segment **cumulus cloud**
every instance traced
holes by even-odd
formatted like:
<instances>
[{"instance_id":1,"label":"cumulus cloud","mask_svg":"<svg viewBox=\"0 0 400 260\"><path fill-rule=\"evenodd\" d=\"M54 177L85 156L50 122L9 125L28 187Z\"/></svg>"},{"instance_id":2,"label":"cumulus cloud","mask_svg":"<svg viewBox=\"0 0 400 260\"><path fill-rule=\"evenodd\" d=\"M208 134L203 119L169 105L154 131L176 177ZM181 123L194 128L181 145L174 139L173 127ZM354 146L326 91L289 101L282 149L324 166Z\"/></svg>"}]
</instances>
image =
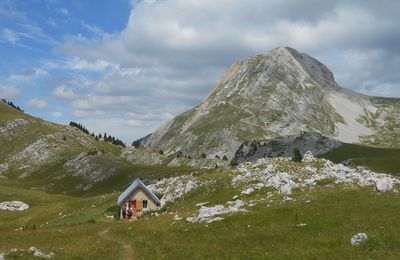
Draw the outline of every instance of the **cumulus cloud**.
<instances>
[{"instance_id":1,"label":"cumulus cloud","mask_svg":"<svg viewBox=\"0 0 400 260\"><path fill-rule=\"evenodd\" d=\"M229 66L235 61L247 58L257 53L266 52L278 46L290 46L315 57L331 68L337 80L341 85L366 94L398 96L400 60L400 19L396 10L400 10L400 1L350 1L339 0L333 1L303 0L282 1L274 0L269 1L259 0L250 1L230 0L215 1L211 0L169 0L167 1L132 1L132 10L125 28L118 34L114 34L110 37L99 37L104 33L100 28L83 23L82 26L96 35L93 40L82 37L69 38L61 50L70 57L68 64L69 68L76 71L99 73L99 77L86 86L90 89L91 96L72 101L71 105L75 110L74 114L83 118L93 116L101 120L102 112L104 117L119 116L124 112L135 112L124 118L124 123L118 121L123 129L122 124L150 131L172 115L176 115L196 105L218 81ZM124 137L133 133L127 131Z\"/></svg>"},{"instance_id":2,"label":"cumulus cloud","mask_svg":"<svg viewBox=\"0 0 400 260\"><path fill-rule=\"evenodd\" d=\"M25 106L29 108L43 110L48 108L49 106L48 102L42 99L34 98L29 100L25 103Z\"/></svg>"},{"instance_id":3,"label":"cumulus cloud","mask_svg":"<svg viewBox=\"0 0 400 260\"><path fill-rule=\"evenodd\" d=\"M11 100L19 98L21 96L21 92L19 88L11 86L0 86L0 98L3 99L7 99Z\"/></svg>"},{"instance_id":4,"label":"cumulus cloud","mask_svg":"<svg viewBox=\"0 0 400 260\"><path fill-rule=\"evenodd\" d=\"M52 93L53 96L60 99L67 100L75 99L77 96L76 92L75 94L73 90L73 89L66 88L64 85L62 85L55 88Z\"/></svg>"}]
</instances>

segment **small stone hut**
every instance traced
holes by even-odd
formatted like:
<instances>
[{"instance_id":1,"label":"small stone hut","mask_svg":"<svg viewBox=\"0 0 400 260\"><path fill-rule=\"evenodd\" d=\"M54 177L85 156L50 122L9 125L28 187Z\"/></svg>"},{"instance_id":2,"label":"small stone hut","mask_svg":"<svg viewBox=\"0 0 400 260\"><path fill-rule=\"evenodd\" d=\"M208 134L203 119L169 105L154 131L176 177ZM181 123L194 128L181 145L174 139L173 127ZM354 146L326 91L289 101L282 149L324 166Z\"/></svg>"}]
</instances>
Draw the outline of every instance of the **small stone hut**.
<instances>
[{"instance_id":1,"label":"small stone hut","mask_svg":"<svg viewBox=\"0 0 400 260\"><path fill-rule=\"evenodd\" d=\"M131 207L133 214L132 218L139 216L145 211L151 210L155 210L161 205L160 201L154 193L152 193L140 179L136 179L122 194L118 197L117 202L120 207L120 218L123 219L123 208Z\"/></svg>"}]
</instances>

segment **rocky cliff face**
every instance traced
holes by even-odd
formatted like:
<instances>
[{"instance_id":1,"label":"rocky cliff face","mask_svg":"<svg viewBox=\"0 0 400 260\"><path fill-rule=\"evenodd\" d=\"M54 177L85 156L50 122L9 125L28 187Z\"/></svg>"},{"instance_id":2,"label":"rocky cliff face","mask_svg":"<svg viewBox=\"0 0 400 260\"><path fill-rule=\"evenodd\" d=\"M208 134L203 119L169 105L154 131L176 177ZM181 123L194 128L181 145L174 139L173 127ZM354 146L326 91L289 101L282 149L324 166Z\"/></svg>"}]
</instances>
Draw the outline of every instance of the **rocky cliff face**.
<instances>
[{"instance_id":1,"label":"rocky cliff face","mask_svg":"<svg viewBox=\"0 0 400 260\"><path fill-rule=\"evenodd\" d=\"M303 131L319 133L346 143L357 143L385 147L400 147L400 99L390 99L369 97L343 88L336 83L332 72L324 65L312 57L287 47L282 47L265 54L258 55L232 65L222 79L198 106L176 117L162 126L146 141L145 146L156 149L162 149L166 154L180 152L186 155L197 156L204 153L210 158L227 156L231 160L241 144L255 140L263 140L292 135L298 135Z\"/></svg>"}]
</instances>

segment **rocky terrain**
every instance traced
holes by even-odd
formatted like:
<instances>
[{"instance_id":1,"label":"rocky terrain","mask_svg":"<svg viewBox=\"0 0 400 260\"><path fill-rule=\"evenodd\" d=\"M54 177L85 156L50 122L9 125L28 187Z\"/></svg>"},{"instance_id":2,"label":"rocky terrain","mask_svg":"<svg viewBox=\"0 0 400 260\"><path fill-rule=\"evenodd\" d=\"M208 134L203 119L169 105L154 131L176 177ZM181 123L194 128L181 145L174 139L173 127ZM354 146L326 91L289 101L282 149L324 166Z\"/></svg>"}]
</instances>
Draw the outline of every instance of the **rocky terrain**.
<instances>
[{"instance_id":1,"label":"rocky terrain","mask_svg":"<svg viewBox=\"0 0 400 260\"><path fill-rule=\"evenodd\" d=\"M308 55L287 47L281 47L264 54L257 55L246 60L235 63L199 105L167 122L151 135L144 144L154 150L162 149L166 154L179 152L194 157L204 153L209 158L226 156L231 161L234 157L235 153L243 143L278 138L284 136L298 136L305 131L318 133L341 142L396 148L400 148L400 122L399 118L400 100L396 99L370 97L342 88L335 82L333 74L326 66Z\"/></svg>"},{"instance_id":2,"label":"rocky terrain","mask_svg":"<svg viewBox=\"0 0 400 260\"><path fill-rule=\"evenodd\" d=\"M264 140L257 142L246 143L242 144L236 152L232 162L235 164L239 164L245 162L255 162L259 159L263 158L292 157L294 149L297 147L302 155L308 151L315 155L320 155L326 153L332 149L340 147L342 143L338 141L322 135L318 133L313 133L305 132L298 136L286 136L268 140Z\"/></svg>"}]
</instances>

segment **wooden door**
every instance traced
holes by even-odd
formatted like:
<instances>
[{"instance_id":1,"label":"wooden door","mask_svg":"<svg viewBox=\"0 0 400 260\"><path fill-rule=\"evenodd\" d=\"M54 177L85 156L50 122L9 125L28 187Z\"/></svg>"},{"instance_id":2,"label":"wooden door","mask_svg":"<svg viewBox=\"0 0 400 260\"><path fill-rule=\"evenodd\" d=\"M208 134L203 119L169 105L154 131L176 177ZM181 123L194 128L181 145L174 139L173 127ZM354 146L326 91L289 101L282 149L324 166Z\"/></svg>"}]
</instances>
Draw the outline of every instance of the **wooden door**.
<instances>
[{"instance_id":1,"label":"wooden door","mask_svg":"<svg viewBox=\"0 0 400 260\"><path fill-rule=\"evenodd\" d=\"M135 207L136 211L141 211L143 207L142 202L143 201L137 200L136 199L136 203Z\"/></svg>"}]
</instances>

